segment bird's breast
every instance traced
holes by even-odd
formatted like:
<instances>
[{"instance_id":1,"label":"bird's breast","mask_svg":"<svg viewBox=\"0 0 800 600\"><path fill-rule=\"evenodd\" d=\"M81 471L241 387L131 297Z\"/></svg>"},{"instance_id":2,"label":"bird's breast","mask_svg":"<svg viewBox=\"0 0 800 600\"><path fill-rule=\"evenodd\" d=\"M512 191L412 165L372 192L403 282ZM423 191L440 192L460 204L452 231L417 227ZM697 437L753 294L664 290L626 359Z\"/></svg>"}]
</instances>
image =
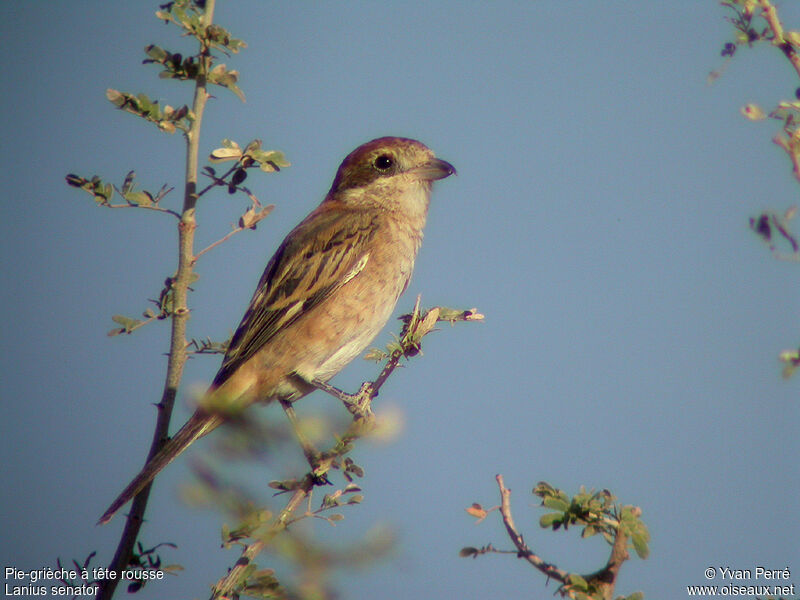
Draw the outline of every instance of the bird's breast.
<instances>
[{"instance_id":1,"label":"bird's breast","mask_svg":"<svg viewBox=\"0 0 800 600\"><path fill-rule=\"evenodd\" d=\"M319 336L328 338L333 351L326 356L321 356L316 365L307 365L314 368L313 378L328 380L364 351L382 329L394 311L398 299L408 285L422 237L421 230L404 224L390 221L378 230L356 265L357 273L353 274L336 292L321 305L319 318L314 321L319 324Z\"/></svg>"}]
</instances>

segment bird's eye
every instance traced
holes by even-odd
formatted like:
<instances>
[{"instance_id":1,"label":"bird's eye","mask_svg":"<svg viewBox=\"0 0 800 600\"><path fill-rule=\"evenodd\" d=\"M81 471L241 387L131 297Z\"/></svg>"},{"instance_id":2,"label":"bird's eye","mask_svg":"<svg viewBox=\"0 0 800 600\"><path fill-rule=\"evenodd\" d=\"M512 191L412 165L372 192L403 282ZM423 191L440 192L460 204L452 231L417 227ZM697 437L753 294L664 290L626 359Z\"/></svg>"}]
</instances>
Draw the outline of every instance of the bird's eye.
<instances>
[{"instance_id":1,"label":"bird's eye","mask_svg":"<svg viewBox=\"0 0 800 600\"><path fill-rule=\"evenodd\" d=\"M377 157L374 161L374 166L377 170L382 171L386 171L391 168L394 164L393 158L389 155L384 154Z\"/></svg>"}]
</instances>

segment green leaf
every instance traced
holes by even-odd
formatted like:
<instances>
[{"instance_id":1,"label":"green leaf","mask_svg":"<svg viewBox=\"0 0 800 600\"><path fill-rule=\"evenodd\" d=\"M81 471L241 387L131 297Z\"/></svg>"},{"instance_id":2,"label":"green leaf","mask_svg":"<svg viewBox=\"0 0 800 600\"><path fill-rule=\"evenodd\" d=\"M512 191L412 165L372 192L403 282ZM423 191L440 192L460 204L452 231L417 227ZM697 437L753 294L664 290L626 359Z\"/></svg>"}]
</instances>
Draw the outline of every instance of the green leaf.
<instances>
[{"instance_id":1,"label":"green leaf","mask_svg":"<svg viewBox=\"0 0 800 600\"><path fill-rule=\"evenodd\" d=\"M323 508L329 508L341 505L337 498L335 498L329 494L325 494L322 501L321 506Z\"/></svg>"},{"instance_id":2,"label":"green leaf","mask_svg":"<svg viewBox=\"0 0 800 600\"><path fill-rule=\"evenodd\" d=\"M268 599L273 599L277 597L283 597L283 594L276 594L275 592L280 590L280 584L272 569L264 569L253 573L250 577L246 578L246 584L242 590L242 594L248 597Z\"/></svg>"},{"instance_id":3,"label":"green leaf","mask_svg":"<svg viewBox=\"0 0 800 600\"><path fill-rule=\"evenodd\" d=\"M562 521L563 517L563 513L548 513L541 516L539 520L540 527L544 528L548 528Z\"/></svg>"},{"instance_id":4,"label":"green leaf","mask_svg":"<svg viewBox=\"0 0 800 600\"><path fill-rule=\"evenodd\" d=\"M259 168L265 172L275 172L283 168L291 166L291 163L288 161L283 153L278 151L259 151L252 154L253 158L259 163Z\"/></svg>"},{"instance_id":5,"label":"green leaf","mask_svg":"<svg viewBox=\"0 0 800 600\"><path fill-rule=\"evenodd\" d=\"M209 160L212 162L222 162L232 160L238 160L242 154L240 149L217 148L210 153Z\"/></svg>"},{"instance_id":6,"label":"green leaf","mask_svg":"<svg viewBox=\"0 0 800 600\"><path fill-rule=\"evenodd\" d=\"M120 92L109 87L106 91L106 96L108 100L120 108L124 104L125 100L125 96Z\"/></svg>"},{"instance_id":7,"label":"green leaf","mask_svg":"<svg viewBox=\"0 0 800 600\"><path fill-rule=\"evenodd\" d=\"M552 495L556 493L556 490L551 485L543 481L539 481L532 491L533 494L543 498L546 496Z\"/></svg>"},{"instance_id":8,"label":"green leaf","mask_svg":"<svg viewBox=\"0 0 800 600\"><path fill-rule=\"evenodd\" d=\"M184 570L183 566L179 564L168 564L170 565L161 566L159 569L167 573L176 574L175 572Z\"/></svg>"},{"instance_id":9,"label":"green leaf","mask_svg":"<svg viewBox=\"0 0 800 600\"><path fill-rule=\"evenodd\" d=\"M244 95L237 86L239 73L234 70L228 70L225 64L221 63L217 65L209 72L207 77L209 82L229 89L238 96L240 100L245 101Z\"/></svg>"},{"instance_id":10,"label":"green leaf","mask_svg":"<svg viewBox=\"0 0 800 600\"><path fill-rule=\"evenodd\" d=\"M364 469L359 466L355 464L351 464L346 467L346 471L362 479L364 475Z\"/></svg>"},{"instance_id":11,"label":"green leaf","mask_svg":"<svg viewBox=\"0 0 800 600\"><path fill-rule=\"evenodd\" d=\"M151 195L145 191L140 192L130 192L124 195L124 199L131 204L142 206L151 206L153 203L153 199Z\"/></svg>"},{"instance_id":12,"label":"green leaf","mask_svg":"<svg viewBox=\"0 0 800 600\"><path fill-rule=\"evenodd\" d=\"M82 187L87 180L75 174L68 174L65 178L68 185L75 187Z\"/></svg>"},{"instance_id":13,"label":"green leaf","mask_svg":"<svg viewBox=\"0 0 800 600\"><path fill-rule=\"evenodd\" d=\"M242 102L246 101L245 95L244 94L238 86L232 84L230 85L225 86L225 87L234 93Z\"/></svg>"},{"instance_id":14,"label":"green leaf","mask_svg":"<svg viewBox=\"0 0 800 600\"><path fill-rule=\"evenodd\" d=\"M108 332L109 337L123 333L129 333L137 326L143 322L141 320L128 317L121 315L113 315L111 320L120 325L121 325L121 329L114 329Z\"/></svg>"},{"instance_id":15,"label":"green leaf","mask_svg":"<svg viewBox=\"0 0 800 600\"><path fill-rule=\"evenodd\" d=\"M291 164L282 152L273 150L268 152L268 157L264 160L267 160L277 165L282 168L291 166Z\"/></svg>"},{"instance_id":16,"label":"green leaf","mask_svg":"<svg viewBox=\"0 0 800 600\"><path fill-rule=\"evenodd\" d=\"M169 56L168 52L158 46L154 45L149 45L145 48L145 52L150 59L157 62L163 62Z\"/></svg>"},{"instance_id":17,"label":"green leaf","mask_svg":"<svg viewBox=\"0 0 800 600\"><path fill-rule=\"evenodd\" d=\"M144 113L150 114L155 108L155 104L147 95L143 93L138 93L135 100L138 100L140 110Z\"/></svg>"},{"instance_id":18,"label":"green leaf","mask_svg":"<svg viewBox=\"0 0 800 600\"><path fill-rule=\"evenodd\" d=\"M559 497L549 496L543 499L543 504L545 507L566 512L569 510L570 504L561 498Z\"/></svg>"},{"instance_id":19,"label":"green leaf","mask_svg":"<svg viewBox=\"0 0 800 600\"><path fill-rule=\"evenodd\" d=\"M377 362L381 362L384 360L388 359L389 355L385 352L381 350L376 348L372 348L363 356L364 360L372 361Z\"/></svg>"},{"instance_id":20,"label":"green leaf","mask_svg":"<svg viewBox=\"0 0 800 600\"><path fill-rule=\"evenodd\" d=\"M647 559L649 555L649 547L648 545L649 535L646 530L643 532L638 532L632 535L631 539L635 550L640 559Z\"/></svg>"},{"instance_id":21,"label":"green leaf","mask_svg":"<svg viewBox=\"0 0 800 600\"><path fill-rule=\"evenodd\" d=\"M588 592L589 588L588 582L584 578L578 574L570 573L567 578L569 584L573 587L584 592Z\"/></svg>"},{"instance_id":22,"label":"green leaf","mask_svg":"<svg viewBox=\"0 0 800 600\"><path fill-rule=\"evenodd\" d=\"M289 480L279 481L275 480L268 483L269 487L282 491L290 491L294 490L298 488L300 484L296 479L291 479Z\"/></svg>"},{"instance_id":23,"label":"green leaf","mask_svg":"<svg viewBox=\"0 0 800 600\"><path fill-rule=\"evenodd\" d=\"M135 172L132 170L127 173L121 189L123 195L127 194L128 192L132 191L133 187L133 183L135 176Z\"/></svg>"}]
</instances>

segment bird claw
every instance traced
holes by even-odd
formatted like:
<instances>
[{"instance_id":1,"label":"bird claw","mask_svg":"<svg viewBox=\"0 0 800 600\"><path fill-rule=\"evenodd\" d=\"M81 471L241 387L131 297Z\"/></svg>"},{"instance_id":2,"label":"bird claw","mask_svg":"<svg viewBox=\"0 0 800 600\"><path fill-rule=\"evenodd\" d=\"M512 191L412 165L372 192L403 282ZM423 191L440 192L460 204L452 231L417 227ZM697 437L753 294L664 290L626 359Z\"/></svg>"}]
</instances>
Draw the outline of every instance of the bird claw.
<instances>
[{"instance_id":1,"label":"bird claw","mask_svg":"<svg viewBox=\"0 0 800 600\"><path fill-rule=\"evenodd\" d=\"M341 401L350 413L357 417L363 417L368 416L371 412L370 404L372 399L376 395L372 382L364 382L357 393L350 394L323 381L319 380L314 380L309 383L315 387L331 395Z\"/></svg>"}]
</instances>

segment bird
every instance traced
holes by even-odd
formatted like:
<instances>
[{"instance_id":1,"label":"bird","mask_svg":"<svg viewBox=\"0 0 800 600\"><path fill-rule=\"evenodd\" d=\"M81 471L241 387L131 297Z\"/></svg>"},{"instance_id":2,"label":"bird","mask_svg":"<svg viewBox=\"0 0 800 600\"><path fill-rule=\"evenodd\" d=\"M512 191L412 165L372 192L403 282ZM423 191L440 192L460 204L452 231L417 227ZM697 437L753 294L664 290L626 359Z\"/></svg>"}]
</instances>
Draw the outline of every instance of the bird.
<instances>
[{"instance_id":1,"label":"bird","mask_svg":"<svg viewBox=\"0 0 800 600\"><path fill-rule=\"evenodd\" d=\"M313 382L326 382L364 351L388 321L401 294L407 289L422 240L433 182L457 173L454 167L417 140L400 137L380 137L358 147L344 158L323 201L288 234L267 264L239 326L234 333L217 374L194 414L155 454L103 514L98 523L106 523L191 444L224 423L226 414L237 414L254 403L293 402L318 388Z\"/></svg>"}]
</instances>

